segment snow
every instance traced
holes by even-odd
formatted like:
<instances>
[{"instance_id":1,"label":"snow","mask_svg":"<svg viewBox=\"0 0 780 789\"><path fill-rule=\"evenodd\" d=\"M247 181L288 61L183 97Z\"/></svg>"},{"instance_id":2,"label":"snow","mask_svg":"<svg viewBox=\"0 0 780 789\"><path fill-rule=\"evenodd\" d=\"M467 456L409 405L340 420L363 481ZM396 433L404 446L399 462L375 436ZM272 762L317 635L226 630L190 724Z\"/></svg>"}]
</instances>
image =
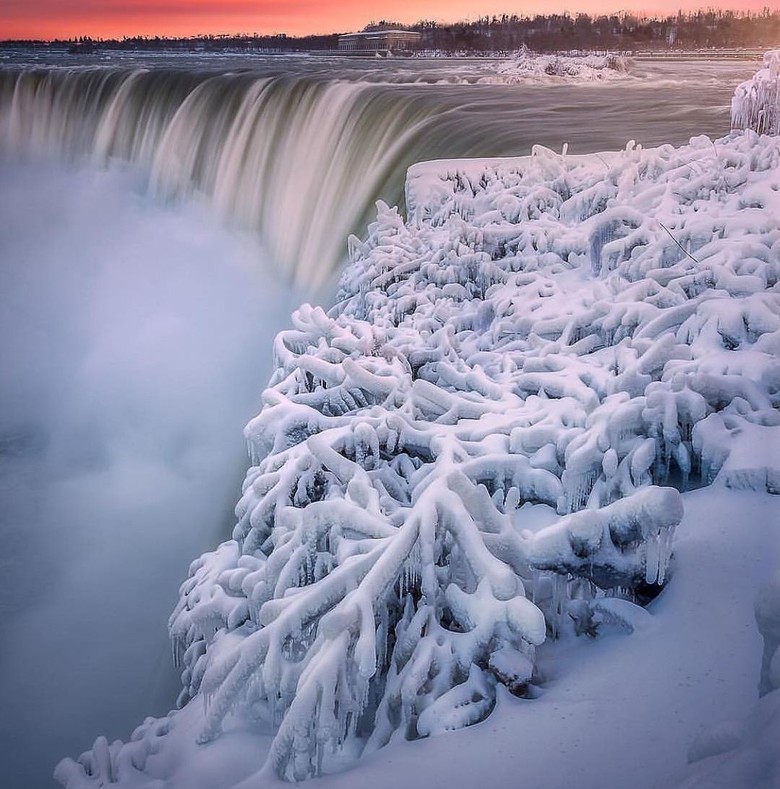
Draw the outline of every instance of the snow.
<instances>
[{"instance_id":1,"label":"snow","mask_svg":"<svg viewBox=\"0 0 780 789\"><path fill-rule=\"evenodd\" d=\"M761 693L767 693L771 691L780 689L780 571L760 590L755 605L755 614L758 626L764 639L764 651L759 689Z\"/></svg>"},{"instance_id":2,"label":"snow","mask_svg":"<svg viewBox=\"0 0 780 789\"><path fill-rule=\"evenodd\" d=\"M756 440L775 447L780 424L780 292L780 140L748 131L721 139L695 138L688 145L573 158L541 148L522 159L432 162L411 167L406 185L408 219L381 203L364 240L350 239L352 261L330 312L304 304L274 343L275 368L259 413L245 429L251 459L232 539L194 562L169 626L183 670L182 710L141 726L129 744L97 742L92 751L58 766L58 780L71 789L112 781L125 786L185 786L197 762L214 767L251 730L256 745L210 786L246 786L321 776L320 787L511 785L520 774L530 786L650 786L665 780L696 782L714 757L737 785L761 785L746 748L758 754L770 782L777 774L772 735L752 733L766 724L777 730L777 581L764 588L780 562L777 452L754 450ZM754 710L759 672L766 697ZM708 735L702 727L742 717Z\"/></svg>"},{"instance_id":3,"label":"snow","mask_svg":"<svg viewBox=\"0 0 780 789\"><path fill-rule=\"evenodd\" d=\"M522 699L501 692L494 713L480 724L441 736L410 742L401 741L362 760L348 772L320 778L311 785L326 789L434 787L512 786L520 773L530 786L553 788L570 785L587 788L635 786L639 789L680 786L689 750L695 739L702 743L709 728L753 713L762 641L751 622L754 596L780 562L776 531L780 516L780 500L762 493L700 489L684 495L686 515L677 531L675 579L649 607L648 622L631 633L616 628L596 639L572 638L545 646L555 651L538 698ZM157 742L157 750L147 760L145 773L126 771L119 786L151 786L182 789L258 786L255 774L263 762L270 738L245 725L227 727L223 736L205 746L195 745L203 708L195 702L164 720L173 728L163 743L145 728L145 737ZM727 778L693 785L740 789L773 787L769 771L764 782L737 781L734 776L751 775L757 754L776 757L780 693L775 692L762 699L754 725L746 731L732 723L751 748ZM706 778L723 775L725 758L718 756ZM266 775L259 785L272 789L287 785ZM70 786L95 786L92 782L74 777ZM714 529L712 512L720 513Z\"/></svg>"}]
</instances>

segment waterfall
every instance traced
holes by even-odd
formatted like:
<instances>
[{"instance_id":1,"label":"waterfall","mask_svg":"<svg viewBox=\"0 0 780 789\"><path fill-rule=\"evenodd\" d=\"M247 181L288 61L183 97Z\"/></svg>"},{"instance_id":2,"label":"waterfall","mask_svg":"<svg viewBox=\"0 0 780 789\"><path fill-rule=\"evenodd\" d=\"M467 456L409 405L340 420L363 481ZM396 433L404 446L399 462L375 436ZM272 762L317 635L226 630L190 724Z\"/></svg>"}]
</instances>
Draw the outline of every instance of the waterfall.
<instances>
[{"instance_id":1,"label":"waterfall","mask_svg":"<svg viewBox=\"0 0 780 789\"><path fill-rule=\"evenodd\" d=\"M480 65L466 63L382 65L310 60L250 59L236 64L193 62L90 66L4 66L0 71L0 150L14 158L31 155L97 163L127 162L147 177L150 192L159 200L174 200L196 194L210 201L229 226L256 234L280 279L313 296L331 280L345 258L349 233L363 234L378 198L394 205L402 200L406 167L421 160L481 156L490 157L526 154L536 142L558 149L565 143L576 153L621 148L630 137L646 145L684 142L693 134L722 134L729 128L725 106L732 93L733 76L702 84L701 73L673 71L678 80L659 93L658 81L666 72L629 82L551 85L543 80L523 85L465 84L478 77ZM754 67L740 65L740 79Z\"/></svg>"},{"instance_id":2,"label":"waterfall","mask_svg":"<svg viewBox=\"0 0 780 789\"><path fill-rule=\"evenodd\" d=\"M378 196L399 201L406 166L436 110L396 87L304 76L259 76L247 73L217 73L170 70L88 68L7 72L0 74L0 145L9 153L92 161L103 166L115 161L132 163L146 174L152 194L163 199L177 199L196 192L207 197L231 226L257 233L269 257L293 285L312 293L328 281L345 256L347 236L364 228Z\"/></svg>"}]
</instances>

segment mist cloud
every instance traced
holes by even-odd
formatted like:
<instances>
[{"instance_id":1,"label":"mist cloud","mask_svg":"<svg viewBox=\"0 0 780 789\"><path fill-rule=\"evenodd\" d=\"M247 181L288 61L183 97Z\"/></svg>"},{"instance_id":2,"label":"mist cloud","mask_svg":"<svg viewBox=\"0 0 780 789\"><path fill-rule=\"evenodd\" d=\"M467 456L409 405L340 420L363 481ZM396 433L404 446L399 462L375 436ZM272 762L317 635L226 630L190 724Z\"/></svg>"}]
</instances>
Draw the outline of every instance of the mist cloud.
<instances>
[{"instance_id":1,"label":"mist cloud","mask_svg":"<svg viewBox=\"0 0 780 789\"><path fill-rule=\"evenodd\" d=\"M242 426L255 410L269 370L272 334L287 322L294 296L284 291L261 263L256 244L227 234L198 206L166 210L139 197L128 174L69 171L0 163L0 440L0 698L0 740L3 744L4 787L46 787L56 760L87 748L98 734L124 738L149 712L165 713L174 703L178 684L170 662L166 623L190 561L228 536L246 462Z\"/></svg>"}]
</instances>

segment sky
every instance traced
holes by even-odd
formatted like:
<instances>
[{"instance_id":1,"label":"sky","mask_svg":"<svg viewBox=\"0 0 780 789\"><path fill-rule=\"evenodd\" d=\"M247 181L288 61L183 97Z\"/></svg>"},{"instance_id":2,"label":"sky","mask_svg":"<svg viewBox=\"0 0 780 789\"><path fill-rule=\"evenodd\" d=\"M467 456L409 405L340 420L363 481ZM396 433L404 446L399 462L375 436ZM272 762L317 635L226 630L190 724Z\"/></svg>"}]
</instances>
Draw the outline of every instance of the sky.
<instances>
[{"instance_id":1,"label":"sky","mask_svg":"<svg viewBox=\"0 0 780 789\"><path fill-rule=\"evenodd\" d=\"M664 14L706 6L742 10L759 10L765 6L778 7L778 0L526 0L511 2L504 0L1 0L0 5L0 40L21 38L50 39L87 35L106 38L141 35L187 36L209 33L246 33L303 35L313 33L344 32L361 29L372 20L387 19L410 23L422 18L448 22L501 13L529 14L562 12L600 14L624 10Z\"/></svg>"}]
</instances>

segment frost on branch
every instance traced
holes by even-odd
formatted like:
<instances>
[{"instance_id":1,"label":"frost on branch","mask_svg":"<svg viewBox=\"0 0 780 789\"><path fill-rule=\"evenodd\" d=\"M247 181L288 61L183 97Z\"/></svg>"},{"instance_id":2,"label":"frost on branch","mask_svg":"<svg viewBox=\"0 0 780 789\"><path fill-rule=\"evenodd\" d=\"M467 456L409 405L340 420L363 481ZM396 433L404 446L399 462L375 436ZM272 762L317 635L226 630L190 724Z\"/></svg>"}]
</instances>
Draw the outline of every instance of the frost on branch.
<instances>
[{"instance_id":1,"label":"frost on branch","mask_svg":"<svg viewBox=\"0 0 780 789\"><path fill-rule=\"evenodd\" d=\"M352 240L353 261L331 313L304 305L275 343L276 372L246 433L251 456L233 539L194 562L170 624L176 655L183 668L182 704L197 695L205 701L200 741L215 739L223 726L264 725L274 736L266 768L292 780L334 770L395 739L421 737L475 723L491 713L499 682L521 696L534 680L535 647L547 636L596 633L610 624L628 630L641 624L641 608L668 578L672 533L681 516L680 490L714 482L770 490L778 470L771 453L743 453L745 435L778 445L780 223L777 205L780 140L749 133L714 142L700 137L687 146L582 158L562 157L540 148L528 159L493 162L439 162L412 168L407 185L408 222L382 204L365 241Z\"/></svg>"},{"instance_id":2,"label":"frost on branch","mask_svg":"<svg viewBox=\"0 0 780 789\"><path fill-rule=\"evenodd\" d=\"M761 134L776 135L780 134L780 49L766 53L763 68L757 72L753 78L742 83L737 87L732 102L732 129L751 129Z\"/></svg>"},{"instance_id":3,"label":"frost on branch","mask_svg":"<svg viewBox=\"0 0 780 789\"><path fill-rule=\"evenodd\" d=\"M277 371L259 416L246 428L255 465L247 478L233 541L196 565L172 624L183 645L187 694L205 693L209 700L203 740L215 737L226 715L240 707L278 727L268 763L287 778L300 779L329 767L334 750L382 747L395 735L417 737L474 723L491 712L499 680L520 692L532 677L534 649L545 638L545 611L550 628L556 628L565 609L566 587L576 582L608 589L662 582L668 559L669 533L682 516L677 492L649 487L600 511L576 513L535 534L522 535L511 517L524 501L564 507L567 500L559 473L537 462L518 445L548 411L538 397L527 415L524 398L479 369L463 363L455 351L456 333L443 324L429 338L403 328L389 314L357 319L343 306L336 318L306 307L294 316L295 330L281 334L276 345ZM558 584L557 600L545 600L544 589ZM573 403L548 426L563 420ZM351 307L365 309L356 296ZM538 605L528 599L539 591Z\"/></svg>"}]
</instances>

